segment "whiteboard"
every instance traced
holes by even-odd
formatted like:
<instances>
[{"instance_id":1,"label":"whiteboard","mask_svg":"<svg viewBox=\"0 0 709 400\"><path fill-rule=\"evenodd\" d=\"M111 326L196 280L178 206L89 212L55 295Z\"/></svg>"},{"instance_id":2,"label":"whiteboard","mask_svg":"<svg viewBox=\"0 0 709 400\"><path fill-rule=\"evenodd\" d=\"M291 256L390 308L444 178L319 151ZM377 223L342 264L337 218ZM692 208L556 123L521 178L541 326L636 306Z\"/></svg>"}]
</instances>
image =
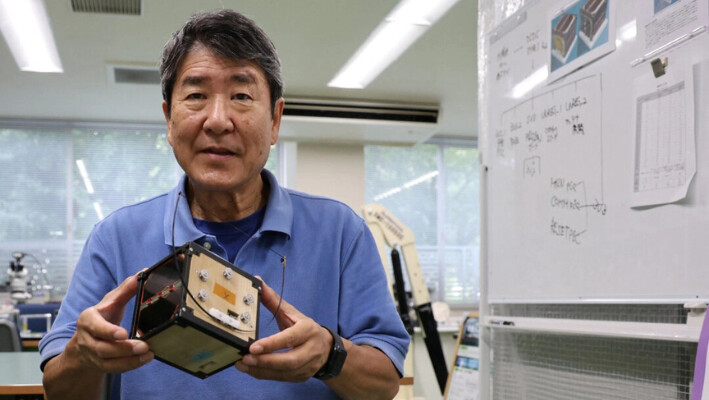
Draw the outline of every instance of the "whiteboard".
<instances>
[{"instance_id":1,"label":"whiteboard","mask_svg":"<svg viewBox=\"0 0 709 400\"><path fill-rule=\"evenodd\" d=\"M709 36L704 32L664 46L654 36L650 45L639 12L649 1L610 0L608 52L556 77L550 74L551 19L563 11L559 1L541 0L529 3L494 27L481 40L483 61L481 107L482 115L481 149L487 185L483 190L487 206L486 248L488 297L490 302L682 302L692 299L709 299L709 60ZM686 177L689 186L683 199L665 204L632 207L631 201L637 169L637 113L633 82L661 82L663 78L655 78L647 54L668 58L668 71L685 71L693 93L689 103L670 102L662 107L673 107L695 117L686 140L694 141L696 173ZM674 10L681 6L708 7L705 0L674 0ZM541 82L530 91L525 85L541 78Z\"/></svg>"}]
</instances>

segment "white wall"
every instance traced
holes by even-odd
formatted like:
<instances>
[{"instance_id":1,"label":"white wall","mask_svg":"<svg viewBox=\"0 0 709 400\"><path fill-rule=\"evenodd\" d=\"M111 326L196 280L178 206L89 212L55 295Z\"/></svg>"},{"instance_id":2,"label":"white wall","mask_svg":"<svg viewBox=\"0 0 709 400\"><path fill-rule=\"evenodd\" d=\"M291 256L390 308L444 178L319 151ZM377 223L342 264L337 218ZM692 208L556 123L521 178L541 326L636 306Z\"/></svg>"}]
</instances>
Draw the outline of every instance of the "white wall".
<instances>
[{"instance_id":1,"label":"white wall","mask_svg":"<svg viewBox=\"0 0 709 400\"><path fill-rule=\"evenodd\" d=\"M307 142L299 142L297 148L297 158L296 189L307 193L326 196L342 201L358 212L364 204L365 200L364 167L364 149L362 144L326 144Z\"/></svg>"}]
</instances>

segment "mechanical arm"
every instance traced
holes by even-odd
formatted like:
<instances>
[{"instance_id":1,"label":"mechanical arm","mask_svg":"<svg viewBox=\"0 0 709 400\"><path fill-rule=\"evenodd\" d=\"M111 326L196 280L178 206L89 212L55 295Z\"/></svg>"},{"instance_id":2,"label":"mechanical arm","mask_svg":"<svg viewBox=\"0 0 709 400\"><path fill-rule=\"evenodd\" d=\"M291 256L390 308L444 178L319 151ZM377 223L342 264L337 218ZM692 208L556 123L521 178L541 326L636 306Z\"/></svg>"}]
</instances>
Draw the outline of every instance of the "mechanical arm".
<instances>
[{"instance_id":1,"label":"mechanical arm","mask_svg":"<svg viewBox=\"0 0 709 400\"><path fill-rule=\"evenodd\" d=\"M409 333L414 333L409 319L408 309L401 270L398 247L403 255L414 302L415 311L422 330L423 337L432 363L441 392L444 392L448 376L447 365L444 357L436 322L433 316L430 298L422 273L417 252L415 246L415 239L413 233L384 207L378 204L371 204L363 207L364 218L368 225L375 239L383 264L386 269L387 261L386 247L392 248L391 258L396 282L393 286L387 273L388 286L393 289L392 295L398 303L399 313Z\"/></svg>"}]
</instances>

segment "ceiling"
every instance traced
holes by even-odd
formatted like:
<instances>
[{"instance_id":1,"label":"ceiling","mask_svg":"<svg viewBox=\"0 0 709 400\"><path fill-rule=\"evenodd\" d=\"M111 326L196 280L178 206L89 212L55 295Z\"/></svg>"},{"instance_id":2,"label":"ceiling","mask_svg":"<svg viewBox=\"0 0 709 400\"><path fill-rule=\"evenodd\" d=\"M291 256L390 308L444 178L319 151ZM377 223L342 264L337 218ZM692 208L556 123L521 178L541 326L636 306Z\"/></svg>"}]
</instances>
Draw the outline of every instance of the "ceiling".
<instances>
[{"instance_id":1,"label":"ceiling","mask_svg":"<svg viewBox=\"0 0 709 400\"><path fill-rule=\"evenodd\" d=\"M440 111L438 123L413 136L412 143L434 135L441 137L475 138L477 122L477 75L476 60L477 0L461 0L423 36L364 90L328 88L327 84L395 4L397 0L149 0L143 0L141 16L73 12L69 0L45 0L64 70L63 74L44 74L19 71L3 39L0 47L0 119L35 119L89 122L148 123L164 123L161 107L161 93L158 85L118 84L111 81L108 66L113 64L155 67L162 47L172 33L194 12L225 7L235 9L255 20L269 35L275 44L282 62L286 99L298 98L436 105ZM383 124L339 124L339 130L330 125L309 121L294 123L284 122L281 137L307 137L330 140L366 140L400 134L395 126Z\"/></svg>"}]
</instances>

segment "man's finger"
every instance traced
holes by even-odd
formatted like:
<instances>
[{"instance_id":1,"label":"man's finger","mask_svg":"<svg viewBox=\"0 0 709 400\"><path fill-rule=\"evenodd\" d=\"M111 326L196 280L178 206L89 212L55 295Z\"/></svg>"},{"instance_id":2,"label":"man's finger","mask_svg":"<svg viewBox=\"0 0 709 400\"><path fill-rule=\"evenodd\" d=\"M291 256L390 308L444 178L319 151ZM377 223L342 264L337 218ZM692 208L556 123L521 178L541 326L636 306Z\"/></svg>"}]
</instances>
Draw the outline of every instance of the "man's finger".
<instances>
[{"instance_id":1,"label":"man's finger","mask_svg":"<svg viewBox=\"0 0 709 400\"><path fill-rule=\"evenodd\" d=\"M313 343L304 338L305 342L292 343L293 338L287 338L283 335L286 331L263 339L251 347L264 345L264 352L260 354L252 353L245 355L243 359L236 364L237 369L247 373L259 379L268 379L298 382L306 380L311 377L324 362L321 355L313 347ZM271 352L280 348L290 348L287 352ZM288 330L301 329L295 327Z\"/></svg>"},{"instance_id":2,"label":"man's finger","mask_svg":"<svg viewBox=\"0 0 709 400\"><path fill-rule=\"evenodd\" d=\"M98 305L87 309L81 313L77 321L78 332L87 332L91 337L102 340L122 340L128 338L128 333L124 328L111 322L106 320L98 308Z\"/></svg>"},{"instance_id":3,"label":"man's finger","mask_svg":"<svg viewBox=\"0 0 709 400\"><path fill-rule=\"evenodd\" d=\"M250 345L250 352L253 354L258 354L269 353L281 350L293 348L301 345L307 340L308 336L303 330L303 326L296 324L278 333L258 340Z\"/></svg>"},{"instance_id":4,"label":"man's finger","mask_svg":"<svg viewBox=\"0 0 709 400\"><path fill-rule=\"evenodd\" d=\"M137 274L127 278L115 289L111 291L105 295L102 302L105 301L114 303L124 305L137 294L137 289L138 283Z\"/></svg>"},{"instance_id":5,"label":"man's finger","mask_svg":"<svg viewBox=\"0 0 709 400\"><path fill-rule=\"evenodd\" d=\"M276 311L280 297L277 293L266 284L260 276L256 276L262 283L261 302L267 309L273 313Z\"/></svg>"},{"instance_id":6,"label":"man's finger","mask_svg":"<svg viewBox=\"0 0 709 400\"><path fill-rule=\"evenodd\" d=\"M108 373L121 373L135 369L151 361L154 357L154 353L148 352L141 355L132 356L128 357L111 359L104 360L102 367L102 369Z\"/></svg>"},{"instance_id":7,"label":"man's finger","mask_svg":"<svg viewBox=\"0 0 709 400\"><path fill-rule=\"evenodd\" d=\"M125 279L118 287L106 294L99 304L96 307L100 314L107 320L114 323L119 323L122 318L126 304L136 295L138 283L136 274Z\"/></svg>"},{"instance_id":8,"label":"man's finger","mask_svg":"<svg viewBox=\"0 0 709 400\"><path fill-rule=\"evenodd\" d=\"M278 310L279 315L275 317L287 317L289 324L291 325L297 321L295 320L302 318L303 314L301 313L294 307L284 300L269 286L259 277L256 277L262 281L261 303L274 315ZM280 302L280 308L278 307Z\"/></svg>"},{"instance_id":9,"label":"man's finger","mask_svg":"<svg viewBox=\"0 0 709 400\"><path fill-rule=\"evenodd\" d=\"M105 359L128 357L136 355L142 355L150 351L149 346L146 342L139 340L106 341L105 341L98 340L93 347L93 352L99 357Z\"/></svg>"}]
</instances>

